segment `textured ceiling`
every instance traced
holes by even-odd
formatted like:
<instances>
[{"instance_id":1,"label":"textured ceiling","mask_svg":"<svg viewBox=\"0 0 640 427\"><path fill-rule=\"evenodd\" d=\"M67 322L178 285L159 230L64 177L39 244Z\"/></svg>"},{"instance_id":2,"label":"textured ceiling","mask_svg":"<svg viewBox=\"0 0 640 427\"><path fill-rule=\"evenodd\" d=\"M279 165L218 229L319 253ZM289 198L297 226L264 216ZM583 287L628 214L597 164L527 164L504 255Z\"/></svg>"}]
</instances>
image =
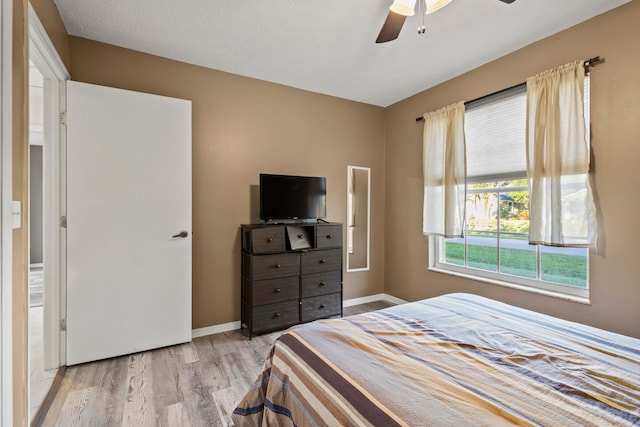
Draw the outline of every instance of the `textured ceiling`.
<instances>
[{"instance_id":1,"label":"textured ceiling","mask_svg":"<svg viewBox=\"0 0 640 427\"><path fill-rule=\"evenodd\" d=\"M398 39L384 44L374 44L375 39L385 19L391 0L101 0L55 0L68 32L73 35L202 66L374 105L387 106L538 40L623 4L631 0L518 0L510 5L494 0L455 0L447 7L425 17L427 33L419 36L416 30L423 16L408 17Z\"/></svg>"}]
</instances>

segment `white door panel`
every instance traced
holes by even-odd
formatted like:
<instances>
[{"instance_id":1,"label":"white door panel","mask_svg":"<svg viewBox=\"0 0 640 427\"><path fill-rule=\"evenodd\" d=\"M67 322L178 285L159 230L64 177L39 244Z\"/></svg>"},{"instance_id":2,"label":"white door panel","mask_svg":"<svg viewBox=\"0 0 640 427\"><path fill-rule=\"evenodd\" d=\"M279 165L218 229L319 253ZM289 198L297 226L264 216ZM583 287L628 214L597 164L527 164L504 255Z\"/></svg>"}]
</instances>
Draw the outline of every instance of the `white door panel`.
<instances>
[{"instance_id":1,"label":"white door panel","mask_svg":"<svg viewBox=\"0 0 640 427\"><path fill-rule=\"evenodd\" d=\"M69 81L67 88L67 363L69 365L190 341L191 336L191 102L187 101ZM171 238L183 230L190 234L185 238Z\"/></svg>"}]
</instances>

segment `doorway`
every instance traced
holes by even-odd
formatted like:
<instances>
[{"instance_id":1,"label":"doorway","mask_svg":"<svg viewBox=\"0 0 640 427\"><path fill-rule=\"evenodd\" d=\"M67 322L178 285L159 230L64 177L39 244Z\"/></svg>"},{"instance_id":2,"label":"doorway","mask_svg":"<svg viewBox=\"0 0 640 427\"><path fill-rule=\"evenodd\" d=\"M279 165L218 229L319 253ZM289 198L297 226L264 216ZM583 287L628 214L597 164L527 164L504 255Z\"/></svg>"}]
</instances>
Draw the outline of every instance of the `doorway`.
<instances>
[{"instance_id":1,"label":"doorway","mask_svg":"<svg viewBox=\"0 0 640 427\"><path fill-rule=\"evenodd\" d=\"M44 106L43 76L31 61L30 63L29 78L29 160L30 178L29 201L30 216L29 225L30 244L29 263L29 379L29 408L31 421L36 414L51 386L56 373L56 369L45 369L44 358L44 318L43 313L44 291L44 259L43 250L44 246L43 229L44 220L43 209L43 183L44 119Z\"/></svg>"},{"instance_id":2,"label":"doorway","mask_svg":"<svg viewBox=\"0 0 640 427\"><path fill-rule=\"evenodd\" d=\"M31 220L29 224L31 237L30 245L29 334L29 406L31 418L36 414L39 407L49 390L57 369L65 363L64 343L65 335L61 322L65 312L65 295L64 244L65 234L60 222L64 212L65 201L64 186L64 146L65 130L61 123L66 103L65 82L70 76L30 3L29 12L30 102L29 121L30 187L29 213Z\"/></svg>"}]
</instances>

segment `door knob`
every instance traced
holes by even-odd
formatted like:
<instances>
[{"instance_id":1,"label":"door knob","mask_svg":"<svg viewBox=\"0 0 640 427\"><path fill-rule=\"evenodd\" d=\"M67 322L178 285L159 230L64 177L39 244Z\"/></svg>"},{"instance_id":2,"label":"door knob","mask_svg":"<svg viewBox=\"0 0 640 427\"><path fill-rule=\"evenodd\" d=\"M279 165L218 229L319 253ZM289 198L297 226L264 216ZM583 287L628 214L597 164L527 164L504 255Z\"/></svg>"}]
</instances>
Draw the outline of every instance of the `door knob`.
<instances>
[{"instance_id":1,"label":"door knob","mask_svg":"<svg viewBox=\"0 0 640 427\"><path fill-rule=\"evenodd\" d=\"M188 232L186 231L181 231L181 232L177 234L172 236L172 238L184 238L188 237Z\"/></svg>"}]
</instances>

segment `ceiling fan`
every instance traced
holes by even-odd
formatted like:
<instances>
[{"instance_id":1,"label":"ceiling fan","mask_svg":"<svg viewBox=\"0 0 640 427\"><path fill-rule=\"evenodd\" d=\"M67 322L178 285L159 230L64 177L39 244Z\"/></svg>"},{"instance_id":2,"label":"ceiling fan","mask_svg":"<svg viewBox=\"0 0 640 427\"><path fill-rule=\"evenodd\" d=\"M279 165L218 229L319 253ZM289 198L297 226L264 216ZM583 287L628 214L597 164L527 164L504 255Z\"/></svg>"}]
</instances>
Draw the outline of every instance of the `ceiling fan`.
<instances>
[{"instance_id":1,"label":"ceiling fan","mask_svg":"<svg viewBox=\"0 0 640 427\"><path fill-rule=\"evenodd\" d=\"M407 16L413 16L415 13L416 0L394 0L391 6L385 21L375 43L383 43L394 40L398 37ZM425 14L430 14L435 12L450 3L453 0L424 0ZM418 4L419 14L422 10L423 0L417 0ZM424 24L417 30L421 34L425 32ZM516 0L499 0L504 3L511 4Z\"/></svg>"}]
</instances>

